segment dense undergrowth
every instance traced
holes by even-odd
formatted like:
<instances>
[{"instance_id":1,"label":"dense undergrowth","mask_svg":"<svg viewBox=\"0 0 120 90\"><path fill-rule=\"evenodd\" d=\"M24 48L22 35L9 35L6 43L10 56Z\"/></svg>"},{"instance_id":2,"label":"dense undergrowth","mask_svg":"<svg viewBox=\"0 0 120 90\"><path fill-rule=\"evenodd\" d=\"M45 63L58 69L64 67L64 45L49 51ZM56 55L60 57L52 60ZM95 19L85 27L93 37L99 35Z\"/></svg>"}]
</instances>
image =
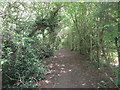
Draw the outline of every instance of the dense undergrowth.
<instances>
[{"instance_id":1,"label":"dense undergrowth","mask_svg":"<svg viewBox=\"0 0 120 90\"><path fill-rule=\"evenodd\" d=\"M118 83L120 84L119 78L120 74L119 68L120 69L119 65L120 61L120 35L119 26L120 18L118 17L119 11L119 3L115 3L109 2L110 3L104 2L105 3L100 2L102 3L77 3L69 4L67 8L66 13L70 13L68 15L68 17L72 19L69 20L68 18L68 22L72 21L69 24L68 33L66 39L67 37L65 44L70 48L68 49L79 51L81 54L86 55L87 59L90 60L92 61L90 62L95 62L97 66L97 68L103 68L105 69L106 67L109 68L113 75L115 75L115 77L112 77L110 73L105 73L109 79L113 78L112 79L112 82L117 85Z\"/></svg>"},{"instance_id":2,"label":"dense undergrowth","mask_svg":"<svg viewBox=\"0 0 120 90\"><path fill-rule=\"evenodd\" d=\"M31 5L30 5L26 3L15 2L13 3L8 2L0 4L3 5L1 8L5 8L6 13L6 16L2 15L4 16L1 18L3 20L2 29L2 37L3 35L2 42L2 52L3 50L2 57L2 61L1 59L3 74L3 88L29 88L36 87L35 83L45 78L45 74L49 69L45 66L42 63L46 60L44 59L54 55L54 51L59 48L59 42L60 41L54 42L60 38L57 38L57 31L55 31L56 27L58 27L58 16L57 14L59 9L59 5L51 4L49 4L51 8L46 11L45 10L47 6L47 3L39 3L39 5L34 3ZM34 12L34 8L39 8L40 5L42 5L43 9L35 10ZM25 11L20 9L24 9L22 8L26 9ZM51 19L53 20L51 23ZM31 12L32 14L32 16L31 17ZM43 11L44 15L42 13ZM22 13L23 15L23 16L21 15ZM34 16L34 18L32 17L33 16Z\"/></svg>"},{"instance_id":3,"label":"dense undergrowth","mask_svg":"<svg viewBox=\"0 0 120 90\"><path fill-rule=\"evenodd\" d=\"M12 43L7 43L7 41L4 42L5 46L4 44L3 50L4 52L2 57L4 58L3 60L5 61L3 65L2 64L3 76L3 88L11 88L20 87L22 88L35 87L35 82L36 82L45 78L45 72L49 70L47 67L42 64L43 59L52 55L53 55L53 51L48 48L42 48L45 47L43 44L39 43L40 41L24 37L20 39L19 42L11 41L10 42ZM16 47L17 49L18 50L14 51L11 50L15 50ZM15 46L14 47L14 48L11 47ZM20 44L17 44L18 43ZM15 55L12 55L13 54Z\"/></svg>"},{"instance_id":4,"label":"dense undergrowth","mask_svg":"<svg viewBox=\"0 0 120 90\"><path fill-rule=\"evenodd\" d=\"M76 3L62 3L58 2L54 3L48 2L50 3L32 2L28 3L22 2L4 2L0 4L0 23L1 25L0 32L2 32L2 46L2 57L1 61L3 73L3 88L7 88L11 87L12 88L16 87L21 88L35 87L35 82L36 82L45 78L45 72L49 70L49 69L41 63L47 58L54 55L54 51L60 48L63 44L72 50L78 51L82 54L86 55L88 59L96 63L99 67L103 66L111 67L116 76L116 77L120 78L120 74L118 70L120 65L118 64L120 57L120 38L118 29L118 25L120 20L118 16L119 9L118 8L118 3L101 3L103 2L95 3L80 3L82 2ZM118 78L118 82L114 84L118 84L119 80ZM117 65L114 63L117 62Z\"/></svg>"}]
</instances>

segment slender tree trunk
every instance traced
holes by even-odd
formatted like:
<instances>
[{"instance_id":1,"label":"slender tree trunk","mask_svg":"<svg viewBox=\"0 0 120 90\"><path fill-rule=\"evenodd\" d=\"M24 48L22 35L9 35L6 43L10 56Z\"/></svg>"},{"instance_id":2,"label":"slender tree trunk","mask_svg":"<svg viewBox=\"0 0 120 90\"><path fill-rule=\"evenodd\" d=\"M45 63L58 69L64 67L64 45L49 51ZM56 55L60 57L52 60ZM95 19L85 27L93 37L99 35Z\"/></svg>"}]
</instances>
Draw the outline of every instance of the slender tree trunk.
<instances>
[{"instance_id":1,"label":"slender tree trunk","mask_svg":"<svg viewBox=\"0 0 120 90\"><path fill-rule=\"evenodd\" d=\"M100 33L99 30L97 34L98 38L97 36L98 40L96 45L98 46L96 46L97 50L97 59L98 67L99 69L100 59L100 51L101 53L100 48ZM97 24L97 29L99 26L98 27L99 23L97 23Z\"/></svg>"},{"instance_id":2,"label":"slender tree trunk","mask_svg":"<svg viewBox=\"0 0 120 90\"><path fill-rule=\"evenodd\" d=\"M99 69L100 57L100 52L99 43L97 46L97 59L98 67Z\"/></svg>"},{"instance_id":3,"label":"slender tree trunk","mask_svg":"<svg viewBox=\"0 0 120 90\"><path fill-rule=\"evenodd\" d=\"M92 43L93 45L92 39L92 35L90 35L90 60L92 61L93 58L92 53Z\"/></svg>"},{"instance_id":4,"label":"slender tree trunk","mask_svg":"<svg viewBox=\"0 0 120 90\"><path fill-rule=\"evenodd\" d=\"M118 58L119 63L118 74L118 86L120 89L120 45L117 45L120 43L120 39L119 41L117 37L115 39L115 44L117 48Z\"/></svg>"}]
</instances>

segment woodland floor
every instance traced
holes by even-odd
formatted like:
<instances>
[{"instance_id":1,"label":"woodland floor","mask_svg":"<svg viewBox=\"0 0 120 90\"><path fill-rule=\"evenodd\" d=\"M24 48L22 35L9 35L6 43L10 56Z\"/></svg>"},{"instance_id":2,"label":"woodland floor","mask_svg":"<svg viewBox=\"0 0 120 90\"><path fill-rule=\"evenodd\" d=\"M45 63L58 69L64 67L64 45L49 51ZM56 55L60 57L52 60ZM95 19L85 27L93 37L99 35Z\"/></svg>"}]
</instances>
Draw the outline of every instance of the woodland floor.
<instances>
[{"instance_id":1,"label":"woodland floor","mask_svg":"<svg viewBox=\"0 0 120 90\"><path fill-rule=\"evenodd\" d=\"M47 60L46 64L51 70L51 71L47 73L47 76L45 80L40 81L38 87L45 88L97 88L100 86L96 83L99 83L101 81L106 81L109 83L105 85L107 86L105 87L109 86L110 87L114 87L114 86L103 73L96 68L95 67L89 60L85 60L86 57L84 55L80 55L79 53L75 51L71 51L66 48L62 48L62 49L58 51L56 56L49 58L49 60Z\"/></svg>"}]
</instances>

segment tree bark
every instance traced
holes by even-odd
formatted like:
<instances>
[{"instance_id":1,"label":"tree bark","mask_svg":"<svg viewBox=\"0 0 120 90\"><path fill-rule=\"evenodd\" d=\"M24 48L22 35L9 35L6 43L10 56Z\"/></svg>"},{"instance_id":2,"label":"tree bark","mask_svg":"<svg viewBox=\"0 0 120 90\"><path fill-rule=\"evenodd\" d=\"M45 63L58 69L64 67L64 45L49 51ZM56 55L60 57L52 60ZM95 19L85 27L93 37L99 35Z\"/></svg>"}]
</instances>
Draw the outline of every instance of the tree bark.
<instances>
[{"instance_id":1,"label":"tree bark","mask_svg":"<svg viewBox=\"0 0 120 90\"><path fill-rule=\"evenodd\" d=\"M118 72L118 86L120 89L120 45L117 44L120 43L120 39L119 41L117 36L115 39L115 44L117 48L118 58L119 65ZM120 37L119 36L119 38L120 38Z\"/></svg>"}]
</instances>

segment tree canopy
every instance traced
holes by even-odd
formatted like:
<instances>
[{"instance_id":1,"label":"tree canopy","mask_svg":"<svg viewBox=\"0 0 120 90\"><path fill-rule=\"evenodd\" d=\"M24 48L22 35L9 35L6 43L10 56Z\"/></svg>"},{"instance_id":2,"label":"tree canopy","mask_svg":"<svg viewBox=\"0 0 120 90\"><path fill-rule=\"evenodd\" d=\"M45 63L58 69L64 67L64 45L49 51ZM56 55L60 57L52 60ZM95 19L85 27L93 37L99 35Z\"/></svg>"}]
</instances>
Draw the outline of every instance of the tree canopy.
<instances>
[{"instance_id":1,"label":"tree canopy","mask_svg":"<svg viewBox=\"0 0 120 90\"><path fill-rule=\"evenodd\" d=\"M3 73L3 88L14 87L23 87L21 88L35 87L34 82L41 80L45 78L45 72L49 70L43 63L47 57L53 56L56 50L60 49L63 45L68 47L71 51L77 51L87 56L87 60L91 60L92 62L96 62L96 65L98 65L98 68L105 65L110 67L119 79L118 80L117 84L120 85L120 73L119 71L120 67L118 61L120 64L120 31L118 30L118 26L120 19L118 15L120 11L119 10L119 3L107 2L71 2L67 3L63 2L45 2L47 3L39 2L32 2L28 3L22 2L4 2L0 4L0 22L1 26L0 31L2 33L2 37L0 37L2 40L2 54L1 61ZM114 64L115 61L118 64Z\"/></svg>"}]
</instances>

